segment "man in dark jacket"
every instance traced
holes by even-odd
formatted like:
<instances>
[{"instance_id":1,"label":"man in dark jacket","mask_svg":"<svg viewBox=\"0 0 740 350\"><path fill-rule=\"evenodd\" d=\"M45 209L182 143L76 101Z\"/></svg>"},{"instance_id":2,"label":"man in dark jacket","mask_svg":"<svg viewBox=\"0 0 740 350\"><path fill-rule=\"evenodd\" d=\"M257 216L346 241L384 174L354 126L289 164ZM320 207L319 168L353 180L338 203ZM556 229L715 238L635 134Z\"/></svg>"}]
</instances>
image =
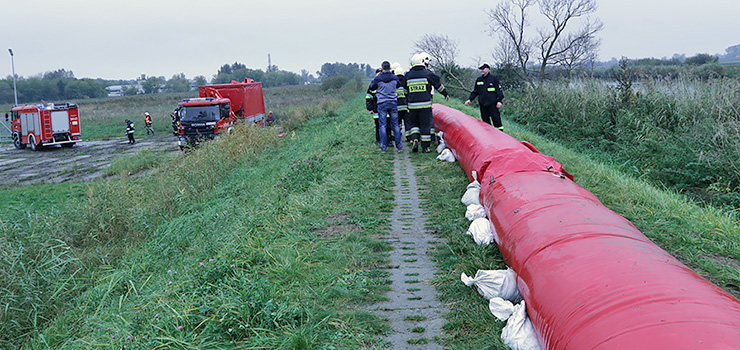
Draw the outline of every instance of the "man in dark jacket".
<instances>
[{"instance_id":1,"label":"man in dark jacket","mask_svg":"<svg viewBox=\"0 0 740 350\"><path fill-rule=\"evenodd\" d=\"M382 152L386 152L388 144L388 137L386 128L389 120L390 122L390 127L394 136L394 140L398 153L402 150L401 136L398 118L397 101L396 91L401 85L398 78L391 70L390 62L384 61L381 65L382 72L374 78L369 87L369 91L376 91L380 137L380 148Z\"/></svg>"},{"instance_id":2,"label":"man in dark jacket","mask_svg":"<svg viewBox=\"0 0 740 350\"><path fill-rule=\"evenodd\" d=\"M477 79L474 87L467 101L464 102L467 107L477 95L480 108L481 119L486 123L491 124L499 130L503 131L503 127L500 115L500 110L504 96L498 77L490 73L490 67L486 62L479 67L481 74Z\"/></svg>"},{"instance_id":3,"label":"man in dark jacket","mask_svg":"<svg viewBox=\"0 0 740 350\"><path fill-rule=\"evenodd\" d=\"M374 120L375 128L375 144L380 145L380 138L378 114L377 103L377 90L372 90L368 87L366 94L366 108L372 115ZM390 123L386 123L386 134L390 134ZM379 68L377 68L375 74L376 77L383 71Z\"/></svg>"},{"instance_id":4,"label":"man in dark jacket","mask_svg":"<svg viewBox=\"0 0 740 350\"><path fill-rule=\"evenodd\" d=\"M407 118L411 127L412 152L417 152L419 144L421 144L423 154L431 152L429 147L432 141L433 115L432 112L432 87L443 95L446 99L450 99L448 93L441 81L440 77L425 67L432 60L427 53L415 54L412 58L412 68L405 76L405 87L407 92L407 102L409 110L409 114Z\"/></svg>"}]
</instances>

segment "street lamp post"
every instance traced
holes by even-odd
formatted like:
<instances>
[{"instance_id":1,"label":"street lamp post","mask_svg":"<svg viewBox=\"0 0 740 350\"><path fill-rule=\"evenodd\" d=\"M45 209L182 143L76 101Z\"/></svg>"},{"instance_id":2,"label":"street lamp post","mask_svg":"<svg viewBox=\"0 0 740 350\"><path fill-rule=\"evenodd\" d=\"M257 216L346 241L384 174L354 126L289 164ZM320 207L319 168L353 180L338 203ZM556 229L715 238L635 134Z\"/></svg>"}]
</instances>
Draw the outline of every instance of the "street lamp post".
<instances>
[{"instance_id":1,"label":"street lamp post","mask_svg":"<svg viewBox=\"0 0 740 350\"><path fill-rule=\"evenodd\" d=\"M12 70L13 78L14 96L15 106L19 105L18 104L17 94L16 83L16 76L14 68L14 55L12 49L9 48L8 50L10 54L11 58Z\"/></svg>"}]
</instances>

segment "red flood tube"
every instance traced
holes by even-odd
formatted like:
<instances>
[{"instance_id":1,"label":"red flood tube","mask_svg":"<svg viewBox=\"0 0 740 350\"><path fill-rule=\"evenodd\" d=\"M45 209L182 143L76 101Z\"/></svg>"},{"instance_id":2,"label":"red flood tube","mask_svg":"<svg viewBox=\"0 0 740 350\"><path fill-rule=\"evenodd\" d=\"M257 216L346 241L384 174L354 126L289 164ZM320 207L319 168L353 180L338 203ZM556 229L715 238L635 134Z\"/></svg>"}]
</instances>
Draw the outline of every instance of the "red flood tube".
<instances>
[{"instance_id":1,"label":"red flood tube","mask_svg":"<svg viewBox=\"0 0 740 350\"><path fill-rule=\"evenodd\" d=\"M481 183L481 201L499 238L499 248L506 262L517 273L517 286L527 305L527 311L543 347L549 349L740 349L740 301L694 272L652 242L626 219L605 207L593 194L575 183L554 158L540 154L532 145L523 143L485 123L446 106L435 104L433 108L435 128L444 132L444 140L468 175L475 170Z\"/></svg>"}]
</instances>

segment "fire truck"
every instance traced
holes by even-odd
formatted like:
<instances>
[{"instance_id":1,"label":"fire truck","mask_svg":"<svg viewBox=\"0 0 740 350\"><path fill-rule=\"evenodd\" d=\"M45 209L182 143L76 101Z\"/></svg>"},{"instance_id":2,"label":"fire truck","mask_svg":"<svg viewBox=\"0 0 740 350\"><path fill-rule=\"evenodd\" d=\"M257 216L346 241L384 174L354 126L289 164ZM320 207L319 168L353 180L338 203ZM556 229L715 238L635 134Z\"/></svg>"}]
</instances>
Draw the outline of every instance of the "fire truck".
<instances>
[{"instance_id":1,"label":"fire truck","mask_svg":"<svg viewBox=\"0 0 740 350\"><path fill-rule=\"evenodd\" d=\"M72 102L62 104L51 104L29 105L13 107L10 113L6 113L6 121L11 122L12 141L15 147L19 149L25 149L28 145L34 152L45 146L60 145L64 148L70 148L77 142L81 140L79 113L78 106Z\"/></svg>"},{"instance_id":2,"label":"fire truck","mask_svg":"<svg viewBox=\"0 0 740 350\"><path fill-rule=\"evenodd\" d=\"M246 78L244 82L233 81L229 84L199 86L199 98L183 99L173 113L173 130L178 139L178 144L181 150L194 146L201 141L213 139L220 134L229 131L235 122L244 121L261 125L265 114L264 101L261 83Z\"/></svg>"}]
</instances>

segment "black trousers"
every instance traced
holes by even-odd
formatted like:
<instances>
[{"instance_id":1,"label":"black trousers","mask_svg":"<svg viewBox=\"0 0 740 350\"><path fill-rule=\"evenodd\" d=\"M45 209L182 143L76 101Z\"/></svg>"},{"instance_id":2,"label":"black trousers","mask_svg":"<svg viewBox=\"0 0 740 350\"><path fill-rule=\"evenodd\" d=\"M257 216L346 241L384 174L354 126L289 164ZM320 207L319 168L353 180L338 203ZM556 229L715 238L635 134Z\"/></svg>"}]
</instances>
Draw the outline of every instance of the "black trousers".
<instances>
[{"instance_id":1,"label":"black trousers","mask_svg":"<svg viewBox=\"0 0 740 350\"><path fill-rule=\"evenodd\" d=\"M131 144L135 143L134 136L134 135L135 134L131 133L126 134L128 135L129 143Z\"/></svg>"},{"instance_id":2,"label":"black trousers","mask_svg":"<svg viewBox=\"0 0 740 350\"><path fill-rule=\"evenodd\" d=\"M503 126L501 120L500 114L500 110L497 108L495 103L487 106L480 105L480 109L481 119L485 122L492 125L498 129L503 130Z\"/></svg>"},{"instance_id":3,"label":"black trousers","mask_svg":"<svg viewBox=\"0 0 740 350\"><path fill-rule=\"evenodd\" d=\"M420 142L422 149L428 149L432 142L433 117L432 108L422 108L420 109L410 109L408 115L408 121L412 128L418 128L418 133L412 133L411 137L416 140L420 140Z\"/></svg>"}]
</instances>

